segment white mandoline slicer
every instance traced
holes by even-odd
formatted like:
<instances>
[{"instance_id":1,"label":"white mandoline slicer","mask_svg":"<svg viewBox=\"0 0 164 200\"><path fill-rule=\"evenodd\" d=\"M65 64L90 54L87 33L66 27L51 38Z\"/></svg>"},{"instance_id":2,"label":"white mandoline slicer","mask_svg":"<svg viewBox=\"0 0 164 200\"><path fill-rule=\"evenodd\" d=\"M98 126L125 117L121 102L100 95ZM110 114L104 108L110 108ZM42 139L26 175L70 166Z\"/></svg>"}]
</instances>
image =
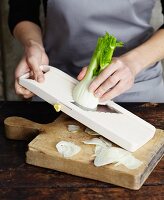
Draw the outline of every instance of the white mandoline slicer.
<instances>
[{"instance_id":1,"label":"white mandoline slicer","mask_svg":"<svg viewBox=\"0 0 164 200\"><path fill-rule=\"evenodd\" d=\"M43 83L39 83L34 80L29 79L29 74L26 74L20 77L19 82L20 84L35 94L49 103L53 105L56 103L60 103L61 107L61 111L65 113L83 124L97 132L101 135L118 145L124 148L129 151L133 152L135 151L147 142L154 136L155 132L155 127L133 114L117 104L110 100L107 104L111 111L106 112L94 111L88 111L84 110L73 103L72 92L74 86L79 82L67 74L54 67L47 66L43 66L44 68L46 67L50 68L48 72L45 73L45 80Z\"/></svg>"}]
</instances>

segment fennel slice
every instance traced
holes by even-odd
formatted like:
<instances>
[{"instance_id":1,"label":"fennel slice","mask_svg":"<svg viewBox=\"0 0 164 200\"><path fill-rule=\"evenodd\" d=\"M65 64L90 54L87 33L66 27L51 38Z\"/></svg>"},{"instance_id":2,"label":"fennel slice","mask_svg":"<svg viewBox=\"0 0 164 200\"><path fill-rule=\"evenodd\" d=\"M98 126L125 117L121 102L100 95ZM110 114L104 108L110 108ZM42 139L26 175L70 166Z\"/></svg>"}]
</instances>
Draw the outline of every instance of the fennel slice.
<instances>
[{"instance_id":1,"label":"fennel slice","mask_svg":"<svg viewBox=\"0 0 164 200\"><path fill-rule=\"evenodd\" d=\"M108 147L112 147L112 143L108 140L105 138L101 136L98 138L103 141Z\"/></svg>"},{"instance_id":2,"label":"fennel slice","mask_svg":"<svg viewBox=\"0 0 164 200\"><path fill-rule=\"evenodd\" d=\"M98 133L87 127L85 128L85 132L89 134L90 135L100 135Z\"/></svg>"},{"instance_id":3,"label":"fennel slice","mask_svg":"<svg viewBox=\"0 0 164 200\"><path fill-rule=\"evenodd\" d=\"M109 148L102 148L100 152L97 155L94 161L94 165L98 167L113 163L119 162L120 159L125 156L131 153L123 149L116 147L111 147Z\"/></svg>"},{"instance_id":4,"label":"fennel slice","mask_svg":"<svg viewBox=\"0 0 164 200\"><path fill-rule=\"evenodd\" d=\"M70 132L73 132L74 133L79 131L80 129L81 128L77 125L70 124L67 126L67 130Z\"/></svg>"},{"instance_id":5,"label":"fennel slice","mask_svg":"<svg viewBox=\"0 0 164 200\"><path fill-rule=\"evenodd\" d=\"M85 144L98 145L103 147L107 147L107 146L101 139L97 138L91 138L93 139L83 141L84 145Z\"/></svg>"},{"instance_id":6,"label":"fennel slice","mask_svg":"<svg viewBox=\"0 0 164 200\"><path fill-rule=\"evenodd\" d=\"M63 154L63 157L67 157L65 158L71 157L75 155L80 152L81 148L77 145L72 142L62 141L60 141L60 142L56 144L56 147L58 151L62 156Z\"/></svg>"},{"instance_id":7,"label":"fennel slice","mask_svg":"<svg viewBox=\"0 0 164 200\"><path fill-rule=\"evenodd\" d=\"M143 163L143 162L139 160L132 155L131 154L124 157L122 159L121 158L119 162L114 165L117 166L121 164L128 168L129 169L136 169L142 165Z\"/></svg>"}]
</instances>

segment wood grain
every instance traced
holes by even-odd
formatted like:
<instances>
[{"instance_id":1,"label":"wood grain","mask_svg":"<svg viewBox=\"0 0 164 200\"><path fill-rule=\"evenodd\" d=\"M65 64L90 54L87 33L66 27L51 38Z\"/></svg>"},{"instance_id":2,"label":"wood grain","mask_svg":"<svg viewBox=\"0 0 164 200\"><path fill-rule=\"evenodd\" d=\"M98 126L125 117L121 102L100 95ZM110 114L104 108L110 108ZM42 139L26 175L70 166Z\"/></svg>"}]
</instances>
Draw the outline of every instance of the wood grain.
<instances>
[{"instance_id":1,"label":"wood grain","mask_svg":"<svg viewBox=\"0 0 164 200\"><path fill-rule=\"evenodd\" d=\"M164 131L158 129L153 139L137 151L133 153L134 156L142 161L143 165L139 169L133 170L129 170L122 165L116 167L113 165L109 165L102 167L97 168L93 164L93 160L92 156L94 152L94 145L84 145L82 141L90 139L94 137L89 135L84 132L85 126L66 115L62 114L61 116L57 118L54 122L44 125L38 124L26 119L15 117L10 117L5 120L5 125L6 133L9 138L14 138L19 139L23 137L27 138L30 133L30 129L33 135L37 130L43 133L39 135L29 144L26 161L30 164L51 169L53 169L75 175L102 181L133 189L139 189L161 158L164 152ZM55 146L60 140L70 141L75 143L81 146L82 151L75 156L68 159L62 157L56 150ZM67 124L75 124L80 126L80 131L77 133L70 133L67 129ZM14 131L16 131L16 136L14 132Z\"/></svg>"},{"instance_id":2,"label":"wood grain","mask_svg":"<svg viewBox=\"0 0 164 200\"><path fill-rule=\"evenodd\" d=\"M95 187L81 188L49 188L51 187L45 188L46 187L40 188L31 187L33 188L23 188L25 187L19 188L12 188L10 189L6 188L0 189L0 196L2 200L7 198L8 199L15 199L20 200L24 199L33 200L43 200L47 199L64 200L94 200L110 200L108 199L117 200L121 200L134 199L132 198L139 200L162 200L164 196L164 187L162 186L146 186L141 189L139 193L138 191L123 190L120 188L109 188L111 187L100 189L95 185Z\"/></svg>"},{"instance_id":3,"label":"wood grain","mask_svg":"<svg viewBox=\"0 0 164 200\"><path fill-rule=\"evenodd\" d=\"M48 123L53 121L57 117L58 113L55 113L51 106L49 104L41 102L0 102L0 199L4 200L13 199L22 199L33 200L42 199L53 199L57 200L66 197L65 199L83 199L87 200L98 199L146 199L157 199L161 200L164 199L164 158L160 161L146 181L140 190L136 191L123 188L113 185L94 180L81 178L52 170L36 167L25 163L25 153L29 141L14 141L5 139L3 122L6 117L13 116L17 116L24 117L39 123ZM158 128L164 129L164 104L160 104L156 107L140 107L144 104L138 103L127 103L121 105L154 125Z\"/></svg>"}]
</instances>

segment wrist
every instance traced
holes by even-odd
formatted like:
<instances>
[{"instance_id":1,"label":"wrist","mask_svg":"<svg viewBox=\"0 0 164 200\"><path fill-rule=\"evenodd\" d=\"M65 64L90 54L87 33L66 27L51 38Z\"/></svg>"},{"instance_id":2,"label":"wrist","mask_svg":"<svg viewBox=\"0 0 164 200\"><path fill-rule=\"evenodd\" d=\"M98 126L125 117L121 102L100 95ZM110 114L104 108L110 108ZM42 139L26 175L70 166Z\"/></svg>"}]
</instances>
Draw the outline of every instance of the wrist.
<instances>
[{"instance_id":1,"label":"wrist","mask_svg":"<svg viewBox=\"0 0 164 200\"><path fill-rule=\"evenodd\" d=\"M42 42L39 42L35 40L31 39L30 39L28 40L27 40L24 46L24 48L25 50L31 47L35 46L39 48L42 52L45 52L45 50Z\"/></svg>"},{"instance_id":2,"label":"wrist","mask_svg":"<svg viewBox=\"0 0 164 200\"><path fill-rule=\"evenodd\" d=\"M42 33L40 27L34 23L29 21L23 21L19 23L15 26L13 33L15 37L21 44L24 48L26 48L30 47L34 45L36 46L37 45L40 49L44 50L42 38Z\"/></svg>"},{"instance_id":3,"label":"wrist","mask_svg":"<svg viewBox=\"0 0 164 200\"><path fill-rule=\"evenodd\" d=\"M144 67L144 65L141 59L142 57L137 51L133 50L132 50L121 56L120 55L120 60L124 63L130 68L134 75L135 77Z\"/></svg>"}]
</instances>

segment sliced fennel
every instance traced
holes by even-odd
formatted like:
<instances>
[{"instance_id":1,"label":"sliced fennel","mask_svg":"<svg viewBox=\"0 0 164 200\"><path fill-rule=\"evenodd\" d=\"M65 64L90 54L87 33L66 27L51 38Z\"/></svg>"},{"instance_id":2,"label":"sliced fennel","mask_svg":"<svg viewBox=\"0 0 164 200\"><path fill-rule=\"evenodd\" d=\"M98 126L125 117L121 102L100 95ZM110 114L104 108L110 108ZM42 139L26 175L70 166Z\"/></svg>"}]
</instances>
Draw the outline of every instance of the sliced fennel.
<instances>
[{"instance_id":1,"label":"sliced fennel","mask_svg":"<svg viewBox=\"0 0 164 200\"><path fill-rule=\"evenodd\" d=\"M128 168L129 169L135 169L141 166L143 162L135 158L133 155L130 154L126 156L119 160L120 161L116 163L115 166L117 166L121 164L122 164Z\"/></svg>"},{"instance_id":2,"label":"sliced fennel","mask_svg":"<svg viewBox=\"0 0 164 200\"><path fill-rule=\"evenodd\" d=\"M97 167L103 166L109 164L116 163L115 166L117 166L121 164L128 168L128 169L133 170L131 169L136 169L141 166L143 162L137 159L129 152L125 150L118 147L113 147L107 148L101 147L101 148L97 150L96 156L94 161L94 165Z\"/></svg>"},{"instance_id":3,"label":"sliced fennel","mask_svg":"<svg viewBox=\"0 0 164 200\"><path fill-rule=\"evenodd\" d=\"M89 144L96 145L95 150L95 154L94 155L96 156L100 153L102 149L107 148L108 148L112 147L112 143L111 142L107 140L102 137L98 137L100 138L93 138L89 140L83 141L84 144Z\"/></svg>"},{"instance_id":4,"label":"sliced fennel","mask_svg":"<svg viewBox=\"0 0 164 200\"><path fill-rule=\"evenodd\" d=\"M103 143L105 142L98 138L92 138L92 139L84 141L82 142L85 144L89 144L96 145L104 147L107 147L106 143Z\"/></svg>"},{"instance_id":5,"label":"sliced fennel","mask_svg":"<svg viewBox=\"0 0 164 200\"><path fill-rule=\"evenodd\" d=\"M99 102L99 99L94 96L94 94L89 91L88 88L90 84L94 79L97 76L111 63L112 58L114 51L116 47L122 47L123 45L123 43L122 42L118 42L116 38L108 33L106 33L103 37L99 37L97 43L96 47L93 54L89 65L85 76L75 87L73 90L73 98L75 102L81 106L82 106L89 109L96 109L97 106Z\"/></svg>"},{"instance_id":6,"label":"sliced fennel","mask_svg":"<svg viewBox=\"0 0 164 200\"><path fill-rule=\"evenodd\" d=\"M108 140L104 138L101 136L100 135L99 139L106 144L107 147L112 147L112 143Z\"/></svg>"},{"instance_id":7,"label":"sliced fennel","mask_svg":"<svg viewBox=\"0 0 164 200\"><path fill-rule=\"evenodd\" d=\"M106 139L102 137L98 137L100 138L93 138L90 140L83 141L84 144L89 144L96 145L95 148L95 152L94 156L95 156L94 160L94 164L97 168L98 167L110 164L116 164L113 166L123 165L129 169L132 170L136 169L142 165L143 163L143 162L134 157L131 153L121 148L117 147L113 147L111 142Z\"/></svg>"},{"instance_id":8,"label":"sliced fennel","mask_svg":"<svg viewBox=\"0 0 164 200\"><path fill-rule=\"evenodd\" d=\"M56 147L57 149L60 154L67 158L67 157L71 157L75 155L80 152L81 148L77 145L76 146L73 142L61 141L60 142L56 144Z\"/></svg>"},{"instance_id":9,"label":"sliced fennel","mask_svg":"<svg viewBox=\"0 0 164 200\"><path fill-rule=\"evenodd\" d=\"M90 135L100 135L98 133L87 127L86 126L85 132L89 134Z\"/></svg>"},{"instance_id":10,"label":"sliced fennel","mask_svg":"<svg viewBox=\"0 0 164 200\"><path fill-rule=\"evenodd\" d=\"M109 148L105 148L101 149L101 151L97 155L94 161L94 165L98 167L109 164L113 163L117 163L118 162L124 157L130 154L131 153L123 149L115 147L111 147Z\"/></svg>"},{"instance_id":11,"label":"sliced fennel","mask_svg":"<svg viewBox=\"0 0 164 200\"><path fill-rule=\"evenodd\" d=\"M77 125L75 125L71 124L67 126L68 131L70 132L74 132L74 133L79 131L80 129L81 128Z\"/></svg>"}]
</instances>

